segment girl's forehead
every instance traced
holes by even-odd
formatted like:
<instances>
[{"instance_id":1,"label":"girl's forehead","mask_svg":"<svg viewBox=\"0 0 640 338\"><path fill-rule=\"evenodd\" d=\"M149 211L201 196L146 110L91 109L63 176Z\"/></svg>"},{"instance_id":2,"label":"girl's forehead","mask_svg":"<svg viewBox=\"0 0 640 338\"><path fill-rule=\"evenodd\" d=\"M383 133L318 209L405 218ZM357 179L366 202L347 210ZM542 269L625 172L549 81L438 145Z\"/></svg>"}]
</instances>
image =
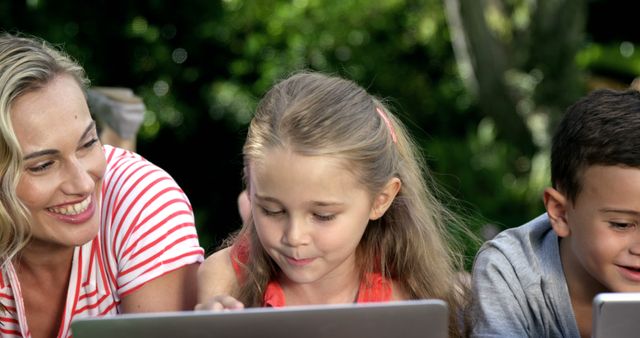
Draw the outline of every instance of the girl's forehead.
<instances>
[{"instance_id":1,"label":"girl's forehead","mask_svg":"<svg viewBox=\"0 0 640 338\"><path fill-rule=\"evenodd\" d=\"M308 169L323 168L317 171L347 172L351 175L355 175L354 163L344 158L337 155L313 154L306 154L291 149L291 147L275 147L271 148L267 148L258 156L252 157L248 162L250 170L261 171L268 171L278 167L308 167Z\"/></svg>"},{"instance_id":2,"label":"girl's forehead","mask_svg":"<svg viewBox=\"0 0 640 338\"><path fill-rule=\"evenodd\" d=\"M312 186L324 187L336 189L341 187L360 188L359 180L349 168L347 161L341 158L330 156L315 156L301 155L286 149L275 149L268 152L261 158L249 161L249 176L252 183L264 187L273 187L277 181L279 186L289 185Z\"/></svg>"}]
</instances>

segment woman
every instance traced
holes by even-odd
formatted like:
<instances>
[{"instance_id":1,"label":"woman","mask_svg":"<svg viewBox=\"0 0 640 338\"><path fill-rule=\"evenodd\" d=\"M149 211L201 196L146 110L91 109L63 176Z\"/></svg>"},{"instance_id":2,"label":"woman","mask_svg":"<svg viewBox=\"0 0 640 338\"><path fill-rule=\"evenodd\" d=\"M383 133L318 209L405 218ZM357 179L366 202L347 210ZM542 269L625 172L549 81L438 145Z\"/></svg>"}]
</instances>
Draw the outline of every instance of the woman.
<instances>
[{"instance_id":1,"label":"woman","mask_svg":"<svg viewBox=\"0 0 640 338\"><path fill-rule=\"evenodd\" d=\"M2 336L65 337L72 335L68 327L74 317L132 312L192 309L195 302L195 275L198 263L203 260L203 250L199 247L191 207L186 196L169 175L137 154L109 146L101 146L94 122L88 109L84 92L88 82L82 68L62 52L39 40L5 34L0 37L0 255L2 262L0 280L0 332Z\"/></svg>"}]
</instances>

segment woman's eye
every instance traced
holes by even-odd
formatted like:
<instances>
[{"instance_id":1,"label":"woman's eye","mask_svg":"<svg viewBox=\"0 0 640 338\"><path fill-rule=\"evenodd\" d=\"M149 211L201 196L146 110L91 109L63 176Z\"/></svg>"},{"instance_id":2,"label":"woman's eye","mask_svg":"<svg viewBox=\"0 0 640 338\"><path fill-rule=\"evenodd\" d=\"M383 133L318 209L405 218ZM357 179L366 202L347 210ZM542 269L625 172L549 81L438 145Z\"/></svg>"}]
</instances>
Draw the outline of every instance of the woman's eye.
<instances>
[{"instance_id":1,"label":"woman's eye","mask_svg":"<svg viewBox=\"0 0 640 338\"><path fill-rule=\"evenodd\" d=\"M43 171L50 167L53 163L53 161L48 161L39 164L35 166L28 167L27 170L34 173L42 172Z\"/></svg>"},{"instance_id":2,"label":"woman's eye","mask_svg":"<svg viewBox=\"0 0 640 338\"><path fill-rule=\"evenodd\" d=\"M83 148L90 148L96 144L97 144L98 140L98 138L92 138L92 139L82 145Z\"/></svg>"}]
</instances>

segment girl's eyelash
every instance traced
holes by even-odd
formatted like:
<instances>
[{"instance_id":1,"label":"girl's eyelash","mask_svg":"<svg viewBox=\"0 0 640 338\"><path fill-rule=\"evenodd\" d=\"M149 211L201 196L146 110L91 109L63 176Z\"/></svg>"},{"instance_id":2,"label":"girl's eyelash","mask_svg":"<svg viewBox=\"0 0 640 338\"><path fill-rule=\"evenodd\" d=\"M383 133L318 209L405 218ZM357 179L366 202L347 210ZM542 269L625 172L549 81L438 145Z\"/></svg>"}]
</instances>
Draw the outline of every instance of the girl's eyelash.
<instances>
[{"instance_id":1,"label":"girl's eyelash","mask_svg":"<svg viewBox=\"0 0 640 338\"><path fill-rule=\"evenodd\" d=\"M275 216L280 214L284 212L281 210L274 211L266 209L267 208L261 207L261 209L265 215L270 216Z\"/></svg>"},{"instance_id":2,"label":"girl's eyelash","mask_svg":"<svg viewBox=\"0 0 640 338\"><path fill-rule=\"evenodd\" d=\"M322 221L330 221L334 219L335 219L335 215L323 215L315 214L315 217Z\"/></svg>"},{"instance_id":3,"label":"girl's eyelash","mask_svg":"<svg viewBox=\"0 0 640 338\"><path fill-rule=\"evenodd\" d=\"M285 211L283 210L277 210L273 211L263 207L260 207L261 211L267 216L271 217L278 216L285 213ZM335 219L336 215L334 214L329 215L313 214L314 217L320 221L325 222L331 221Z\"/></svg>"}]
</instances>

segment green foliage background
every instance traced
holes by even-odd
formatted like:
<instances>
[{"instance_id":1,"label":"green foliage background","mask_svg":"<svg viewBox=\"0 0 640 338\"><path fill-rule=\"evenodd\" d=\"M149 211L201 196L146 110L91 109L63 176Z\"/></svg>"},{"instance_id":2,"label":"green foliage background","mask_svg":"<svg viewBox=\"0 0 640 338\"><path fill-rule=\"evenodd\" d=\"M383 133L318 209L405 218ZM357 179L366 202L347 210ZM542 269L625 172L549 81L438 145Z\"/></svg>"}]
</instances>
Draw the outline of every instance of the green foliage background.
<instances>
[{"instance_id":1,"label":"green foliage background","mask_svg":"<svg viewBox=\"0 0 640 338\"><path fill-rule=\"evenodd\" d=\"M608 86L624 86L640 73L640 63L630 31L622 19L618 23L602 22L602 16L625 12L624 2L607 1L446 0L364 0L180 1L99 1L1 0L0 5L1 30L33 34L60 45L84 65L93 83L102 86L127 86L143 97L148 109L139 138L138 152L171 173L189 196L194 207L202 244L209 252L240 223L235 202L242 188L240 151L247 125L257 100L277 80L297 70L310 69L349 77L389 103L421 143L433 173L447 192L459 199L451 206L472 214L468 227L482 236L490 236L489 231L518 225L542 212L541 191L548 183L548 140L554 123L568 104L594 86L595 80L605 78ZM452 42L461 41L453 32L451 11L456 5L466 26L465 36L471 63L466 65ZM478 247L470 242L467 254L472 255Z\"/></svg>"}]
</instances>

